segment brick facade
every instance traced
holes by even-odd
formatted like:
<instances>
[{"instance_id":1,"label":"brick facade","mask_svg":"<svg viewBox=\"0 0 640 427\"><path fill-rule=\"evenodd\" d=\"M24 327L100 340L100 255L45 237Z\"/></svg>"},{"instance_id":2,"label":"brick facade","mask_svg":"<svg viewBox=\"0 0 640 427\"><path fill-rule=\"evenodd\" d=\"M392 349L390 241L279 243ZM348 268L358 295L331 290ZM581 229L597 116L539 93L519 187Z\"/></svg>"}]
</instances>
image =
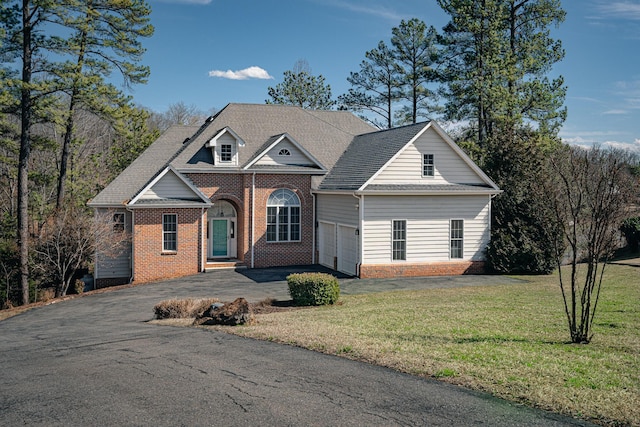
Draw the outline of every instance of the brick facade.
<instances>
[{"instance_id":1,"label":"brick facade","mask_svg":"<svg viewBox=\"0 0 640 427\"><path fill-rule=\"evenodd\" d=\"M310 175L261 174L213 174L194 173L187 176L211 201L224 200L234 205L237 216L237 258L245 264L256 268L278 266L309 264L313 262L314 223L313 198L311 194L311 179ZM170 208L135 209L133 246L134 280L139 283L200 273L206 260L206 231L207 211L195 208L184 209ZM267 200L273 191L281 188L289 189L297 195L301 204L301 240L297 242L266 242L266 224ZM178 218L177 251L168 253L162 250L162 214L176 213ZM255 214L252 225L252 191L255 187ZM252 263L252 228L255 232L253 254L255 258Z\"/></svg>"},{"instance_id":2,"label":"brick facade","mask_svg":"<svg viewBox=\"0 0 640 427\"><path fill-rule=\"evenodd\" d=\"M366 264L360 266L360 278L367 278L413 277L426 276L443 276L473 274L483 274L485 271L485 262L481 261L469 261L457 262L414 263L380 264Z\"/></svg>"},{"instance_id":3,"label":"brick facade","mask_svg":"<svg viewBox=\"0 0 640 427\"><path fill-rule=\"evenodd\" d=\"M146 282L195 274L201 271L201 260L199 256L202 252L203 228L203 222L206 217L206 210L203 215L202 209L196 208L177 209L173 208L157 208L155 209L136 209L134 213L133 254L134 278L135 282ZM177 250L173 252L167 252L163 251L162 237L163 233L162 224L162 214L177 214Z\"/></svg>"}]
</instances>

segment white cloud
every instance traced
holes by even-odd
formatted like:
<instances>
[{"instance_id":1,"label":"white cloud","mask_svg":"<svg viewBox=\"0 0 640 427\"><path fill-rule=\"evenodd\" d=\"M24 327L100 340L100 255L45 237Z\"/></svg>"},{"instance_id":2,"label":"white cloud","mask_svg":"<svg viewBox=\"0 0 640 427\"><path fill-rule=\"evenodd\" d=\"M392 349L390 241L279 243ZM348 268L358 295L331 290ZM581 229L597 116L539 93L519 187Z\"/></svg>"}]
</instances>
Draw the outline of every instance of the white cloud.
<instances>
[{"instance_id":1,"label":"white cloud","mask_svg":"<svg viewBox=\"0 0 640 427\"><path fill-rule=\"evenodd\" d=\"M630 113L626 110L618 109L614 109L606 111L605 111L601 114L606 115L624 115Z\"/></svg>"},{"instance_id":2,"label":"white cloud","mask_svg":"<svg viewBox=\"0 0 640 427\"><path fill-rule=\"evenodd\" d=\"M635 139L634 142L628 142L610 141L606 141L601 145L608 147L619 149L627 150L640 153L640 139Z\"/></svg>"},{"instance_id":3,"label":"white cloud","mask_svg":"<svg viewBox=\"0 0 640 427\"><path fill-rule=\"evenodd\" d=\"M340 1L336 1L331 3L333 6L337 7L357 13L361 13L386 19L392 21L400 21L403 17L397 13L391 10L381 6L377 6L368 4L364 5L355 4L351 2Z\"/></svg>"},{"instance_id":4,"label":"white cloud","mask_svg":"<svg viewBox=\"0 0 640 427\"><path fill-rule=\"evenodd\" d=\"M257 66L253 66L240 70L235 71L229 70L224 71L218 70L213 70L209 72L209 77L217 77L235 80L260 79L273 79L267 71Z\"/></svg>"},{"instance_id":5,"label":"white cloud","mask_svg":"<svg viewBox=\"0 0 640 427\"><path fill-rule=\"evenodd\" d=\"M623 1L614 1L614 2L601 3L598 7L599 10L602 14L614 17L627 19L632 20L640 20L640 6L637 2Z\"/></svg>"}]
</instances>

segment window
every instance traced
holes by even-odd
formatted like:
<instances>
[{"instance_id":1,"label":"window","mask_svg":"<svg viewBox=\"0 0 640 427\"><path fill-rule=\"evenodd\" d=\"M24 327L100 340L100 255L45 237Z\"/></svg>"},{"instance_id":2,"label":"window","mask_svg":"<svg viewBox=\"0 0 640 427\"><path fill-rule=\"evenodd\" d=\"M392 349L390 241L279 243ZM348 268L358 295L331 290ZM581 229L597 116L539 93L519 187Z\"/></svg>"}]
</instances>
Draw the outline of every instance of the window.
<instances>
[{"instance_id":1,"label":"window","mask_svg":"<svg viewBox=\"0 0 640 427\"><path fill-rule=\"evenodd\" d=\"M267 203L267 241L270 242L296 241L300 241L300 202L298 196L290 190L286 189L277 189L270 196Z\"/></svg>"},{"instance_id":2,"label":"window","mask_svg":"<svg viewBox=\"0 0 640 427\"><path fill-rule=\"evenodd\" d=\"M177 214L163 214L163 251L168 252L173 252L177 251Z\"/></svg>"},{"instance_id":3,"label":"window","mask_svg":"<svg viewBox=\"0 0 640 427\"><path fill-rule=\"evenodd\" d=\"M422 175L426 177L433 177L434 175L434 155L432 154L423 154L423 170Z\"/></svg>"},{"instance_id":4,"label":"window","mask_svg":"<svg viewBox=\"0 0 640 427\"><path fill-rule=\"evenodd\" d=\"M220 158L221 162L231 162L232 160L232 145L230 144L222 144L220 147Z\"/></svg>"},{"instance_id":5,"label":"window","mask_svg":"<svg viewBox=\"0 0 640 427\"><path fill-rule=\"evenodd\" d=\"M463 246L464 224L464 220L450 220L450 257L453 259L459 259L463 258Z\"/></svg>"},{"instance_id":6,"label":"window","mask_svg":"<svg viewBox=\"0 0 640 427\"><path fill-rule=\"evenodd\" d=\"M393 220L392 243L392 260L406 260L406 220Z\"/></svg>"},{"instance_id":7,"label":"window","mask_svg":"<svg viewBox=\"0 0 640 427\"><path fill-rule=\"evenodd\" d=\"M123 213L115 213L113 216L113 231L116 232L123 232L125 228L125 214Z\"/></svg>"},{"instance_id":8,"label":"window","mask_svg":"<svg viewBox=\"0 0 640 427\"><path fill-rule=\"evenodd\" d=\"M278 156L290 156L291 154L290 150L286 148L283 148L279 151Z\"/></svg>"}]
</instances>

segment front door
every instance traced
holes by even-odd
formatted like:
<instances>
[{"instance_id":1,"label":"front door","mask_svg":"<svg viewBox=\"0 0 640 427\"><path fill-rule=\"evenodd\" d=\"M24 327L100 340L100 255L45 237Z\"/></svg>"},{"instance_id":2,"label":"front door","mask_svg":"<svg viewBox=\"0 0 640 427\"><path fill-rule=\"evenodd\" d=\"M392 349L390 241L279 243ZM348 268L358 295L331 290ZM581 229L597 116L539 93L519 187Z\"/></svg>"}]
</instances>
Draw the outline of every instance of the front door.
<instances>
[{"instance_id":1,"label":"front door","mask_svg":"<svg viewBox=\"0 0 640 427\"><path fill-rule=\"evenodd\" d=\"M213 219L210 226L212 239L211 246L211 257L228 257L228 219Z\"/></svg>"},{"instance_id":2,"label":"front door","mask_svg":"<svg viewBox=\"0 0 640 427\"><path fill-rule=\"evenodd\" d=\"M207 230L207 258L237 258L237 245L236 230L237 218L235 208L227 201L221 200L215 201L213 206L207 212L208 223Z\"/></svg>"}]
</instances>

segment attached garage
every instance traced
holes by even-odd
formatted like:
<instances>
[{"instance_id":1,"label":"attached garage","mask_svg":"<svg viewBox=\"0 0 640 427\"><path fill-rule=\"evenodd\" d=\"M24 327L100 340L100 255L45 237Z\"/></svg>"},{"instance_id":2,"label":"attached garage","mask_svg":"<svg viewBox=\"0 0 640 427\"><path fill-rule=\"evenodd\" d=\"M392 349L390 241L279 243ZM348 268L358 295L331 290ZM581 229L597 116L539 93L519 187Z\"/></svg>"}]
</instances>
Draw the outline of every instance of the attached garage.
<instances>
[{"instance_id":1,"label":"attached garage","mask_svg":"<svg viewBox=\"0 0 640 427\"><path fill-rule=\"evenodd\" d=\"M319 226L318 230L319 236L319 244L318 248L319 252L319 263L322 265L332 269L335 269L334 261L336 256L336 228L335 224L324 222L319 222Z\"/></svg>"},{"instance_id":2,"label":"attached garage","mask_svg":"<svg viewBox=\"0 0 640 427\"><path fill-rule=\"evenodd\" d=\"M337 270L344 273L355 276L357 273L357 267L359 258L357 229L354 227L342 225L338 225L337 250Z\"/></svg>"}]
</instances>

